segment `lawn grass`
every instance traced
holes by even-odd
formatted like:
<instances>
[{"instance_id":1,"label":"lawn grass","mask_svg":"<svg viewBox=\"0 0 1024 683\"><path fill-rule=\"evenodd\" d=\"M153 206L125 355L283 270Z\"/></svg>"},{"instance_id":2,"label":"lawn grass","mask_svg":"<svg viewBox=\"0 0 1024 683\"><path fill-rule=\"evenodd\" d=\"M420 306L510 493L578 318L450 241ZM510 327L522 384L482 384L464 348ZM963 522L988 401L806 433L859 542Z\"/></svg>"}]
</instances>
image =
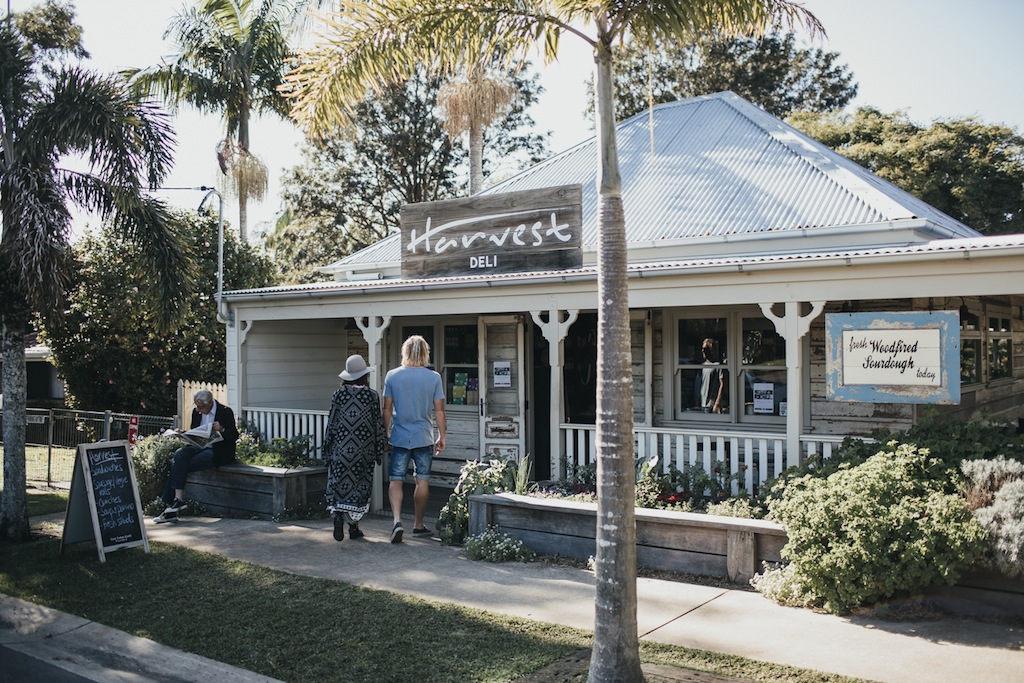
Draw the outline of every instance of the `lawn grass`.
<instances>
[{"instance_id":1,"label":"lawn grass","mask_svg":"<svg viewBox=\"0 0 1024 683\"><path fill-rule=\"evenodd\" d=\"M358 587L337 581L300 576L163 543L152 543L150 555L135 547L108 554L106 563L99 563L93 543L71 544L61 555L57 538L41 536L29 544L5 544L0 553L0 593L52 607L171 646L287 681L344 681L348 683L397 681L436 682L494 682L515 680L591 645L591 632ZM822 681L849 682L853 679L696 650L644 642L641 646L642 661L705 671L752 680L803 683Z\"/></svg>"}]
</instances>

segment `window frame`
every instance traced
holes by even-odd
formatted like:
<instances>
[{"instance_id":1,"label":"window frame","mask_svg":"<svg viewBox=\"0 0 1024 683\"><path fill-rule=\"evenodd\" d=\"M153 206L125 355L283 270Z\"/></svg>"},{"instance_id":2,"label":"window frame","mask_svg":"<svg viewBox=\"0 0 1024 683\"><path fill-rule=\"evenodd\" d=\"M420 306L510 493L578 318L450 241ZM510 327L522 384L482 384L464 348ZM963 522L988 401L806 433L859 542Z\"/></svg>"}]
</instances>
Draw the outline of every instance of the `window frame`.
<instances>
[{"instance_id":1,"label":"window frame","mask_svg":"<svg viewBox=\"0 0 1024 683\"><path fill-rule=\"evenodd\" d=\"M785 427L787 417L783 415L746 414L744 381L747 372L768 371L774 372L780 370L788 375L788 365L785 358L785 343L783 339L783 365L760 364L743 364L744 320L755 318L766 322L769 329L774 330L774 323L765 317L757 306L741 306L726 310L706 307L666 310L663 318L669 323L666 338L666 381L671 383L671 405L667 407L666 418L678 423L692 423L696 422L769 427ZM689 410L684 407L683 393L683 372L701 368L699 364L691 362L680 362L680 323L684 320L712 320L721 319L725 321L725 335L727 348L721 350L724 368L728 374L728 412L720 414Z\"/></svg>"}]
</instances>

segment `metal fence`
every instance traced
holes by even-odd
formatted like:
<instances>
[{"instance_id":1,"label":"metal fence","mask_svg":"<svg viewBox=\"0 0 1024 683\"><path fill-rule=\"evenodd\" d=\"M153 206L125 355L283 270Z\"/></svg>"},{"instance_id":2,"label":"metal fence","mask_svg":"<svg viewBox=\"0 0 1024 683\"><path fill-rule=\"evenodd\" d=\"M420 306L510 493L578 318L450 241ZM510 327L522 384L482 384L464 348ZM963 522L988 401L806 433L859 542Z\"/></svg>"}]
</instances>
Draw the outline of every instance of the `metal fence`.
<instances>
[{"instance_id":1,"label":"metal fence","mask_svg":"<svg viewBox=\"0 0 1024 683\"><path fill-rule=\"evenodd\" d=\"M78 444L92 443L104 440L124 440L128 438L129 426L132 415L107 411L80 411L64 409L37 409L29 408L26 412L26 479L31 482L40 482L52 487L70 487ZM139 438L160 433L175 426L175 417L139 415Z\"/></svg>"}]
</instances>

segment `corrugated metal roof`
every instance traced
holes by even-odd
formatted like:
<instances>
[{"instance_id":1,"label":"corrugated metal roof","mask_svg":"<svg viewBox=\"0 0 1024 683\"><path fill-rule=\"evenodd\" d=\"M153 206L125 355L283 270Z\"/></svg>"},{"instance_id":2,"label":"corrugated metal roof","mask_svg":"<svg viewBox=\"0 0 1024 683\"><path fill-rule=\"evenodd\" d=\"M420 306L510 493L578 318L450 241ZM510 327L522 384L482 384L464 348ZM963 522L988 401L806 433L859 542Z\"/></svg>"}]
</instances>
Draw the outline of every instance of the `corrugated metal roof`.
<instances>
[{"instance_id":1,"label":"corrugated metal roof","mask_svg":"<svg viewBox=\"0 0 1024 683\"><path fill-rule=\"evenodd\" d=\"M883 245L850 249L823 249L768 253L753 253L670 259L662 261L631 264L627 269L632 276L657 275L680 270L712 270L724 268L753 269L760 267L775 267L785 264L813 263L838 260L851 261L884 257L902 258L906 256L948 253L968 255L973 254L1019 252L1024 248L1024 233L969 238L945 239L913 244ZM563 281L596 278L597 266L585 266L577 270L454 276L411 280L383 279L379 280L326 282L298 285L292 285L226 292L228 298L237 300L256 295L260 297L288 296L292 294L307 293L326 295L392 289L426 289L448 286L487 286L527 284L558 279Z\"/></svg>"},{"instance_id":2,"label":"corrugated metal roof","mask_svg":"<svg viewBox=\"0 0 1024 683\"><path fill-rule=\"evenodd\" d=\"M884 180L730 92L659 105L618 124L616 131L628 243L674 242L691 238L725 238L732 235L812 234L816 228L883 225L909 220L927 220L941 236L972 237L979 233ZM583 244L594 245L597 241L597 143L594 137L481 193L492 194L580 183L583 189ZM394 235L338 263L353 266L398 262L401 237Z\"/></svg>"}]
</instances>

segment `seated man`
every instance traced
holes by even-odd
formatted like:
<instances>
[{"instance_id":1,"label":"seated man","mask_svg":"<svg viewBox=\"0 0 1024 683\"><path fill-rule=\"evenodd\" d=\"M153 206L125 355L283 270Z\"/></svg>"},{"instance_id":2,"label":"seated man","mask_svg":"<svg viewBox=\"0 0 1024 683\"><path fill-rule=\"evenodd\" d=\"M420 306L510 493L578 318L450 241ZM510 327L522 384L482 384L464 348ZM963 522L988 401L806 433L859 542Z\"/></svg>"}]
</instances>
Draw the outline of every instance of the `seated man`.
<instances>
[{"instance_id":1,"label":"seated man","mask_svg":"<svg viewBox=\"0 0 1024 683\"><path fill-rule=\"evenodd\" d=\"M162 497L163 501L167 507L162 514L153 520L158 523L176 520L179 512L188 506L184 501L184 489L188 473L219 466L234 462L238 432L235 417L231 408L215 401L211 392L207 390L199 390L194 396L195 407L192 414L190 429L211 425L211 433L219 433L223 439L203 448L192 445L186 445L176 451L173 457L170 474L166 483Z\"/></svg>"}]
</instances>

